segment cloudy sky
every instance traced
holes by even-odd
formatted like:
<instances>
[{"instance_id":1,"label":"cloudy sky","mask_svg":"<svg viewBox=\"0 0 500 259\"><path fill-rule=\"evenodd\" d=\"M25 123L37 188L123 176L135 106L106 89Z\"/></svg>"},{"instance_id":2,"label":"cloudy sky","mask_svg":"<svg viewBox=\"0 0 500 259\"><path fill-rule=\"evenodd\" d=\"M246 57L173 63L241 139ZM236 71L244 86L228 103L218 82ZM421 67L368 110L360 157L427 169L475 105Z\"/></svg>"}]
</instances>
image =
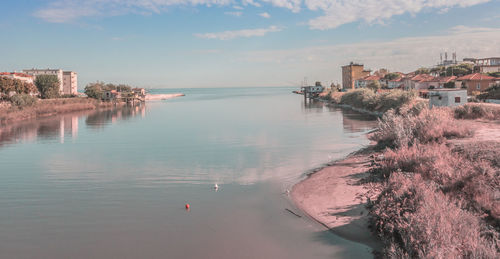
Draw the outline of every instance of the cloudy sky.
<instances>
[{"instance_id":1,"label":"cloudy sky","mask_svg":"<svg viewBox=\"0 0 500 259\"><path fill-rule=\"evenodd\" d=\"M27 68L58 68L77 71L79 75L79 89L89 82L97 80L158 88L199 87L298 86L303 79L328 83L341 81L341 65L354 61L363 63L370 69L387 68L392 71L408 72L422 66L431 66L437 63L441 52L457 52L458 58L500 56L500 0L84 0L17 0L2 4L3 13L0 19L0 71L17 71Z\"/></svg>"}]
</instances>

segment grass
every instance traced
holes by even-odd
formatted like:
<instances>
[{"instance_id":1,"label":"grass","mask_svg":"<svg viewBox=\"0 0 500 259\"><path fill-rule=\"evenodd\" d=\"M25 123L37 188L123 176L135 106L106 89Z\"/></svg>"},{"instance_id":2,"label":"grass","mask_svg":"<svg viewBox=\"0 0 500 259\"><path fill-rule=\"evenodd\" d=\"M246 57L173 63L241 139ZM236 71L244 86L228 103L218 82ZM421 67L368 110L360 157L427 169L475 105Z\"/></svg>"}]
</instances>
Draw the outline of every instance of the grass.
<instances>
[{"instance_id":1,"label":"grass","mask_svg":"<svg viewBox=\"0 0 500 259\"><path fill-rule=\"evenodd\" d=\"M458 119L479 119L496 120L500 120L500 105L496 104L478 103L470 103L465 105L454 108L454 117Z\"/></svg>"},{"instance_id":2,"label":"grass","mask_svg":"<svg viewBox=\"0 0 500 259\"><path fill-rule=\"evenodd\" d=\"M435 108L433 109L423 108L417 112L407 111L402 114L396 114L393 109L385 113L379 122L378 131L368 137L383 147L387 146L392 147L399 147L410 146L418 143L441 142L447 139L471 136L474 132L467 124L454 119L450 109L446 108Z\"/></svg>"},{"instance_id":3,"label":"grass","mask_svg":"<svg viewBox=\"0 0 500 259\"><path fill-rule=\"evenodd\" d=\"M379 122L379 130L369 137L378 143L379 147L384 147L383 158L371 171L371 179L380 183L382 192L371 207L372 225L385 243L384 256L394 258L500 258L500 143L469 142L460 146L453 146L446 141L452 138L470 137L474 134L466 121L455 119L457 112L449 108L433 109L424 108L419 112L402 109L398 115L393 111L387 112ZM471 109L467 116L484 118L484 114L478 116Z\"/></svg>"}]
</instances>

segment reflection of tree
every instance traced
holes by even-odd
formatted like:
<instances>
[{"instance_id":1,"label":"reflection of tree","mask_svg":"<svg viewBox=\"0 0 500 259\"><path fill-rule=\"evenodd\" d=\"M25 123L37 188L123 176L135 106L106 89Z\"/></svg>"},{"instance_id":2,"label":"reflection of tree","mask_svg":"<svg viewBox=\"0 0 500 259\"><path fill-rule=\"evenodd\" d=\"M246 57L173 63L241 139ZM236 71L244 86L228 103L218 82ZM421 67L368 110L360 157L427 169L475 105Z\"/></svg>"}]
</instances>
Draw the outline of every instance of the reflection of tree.
<instances>
[{"instance_id":1,"label":"reflection of tree","mask_svg":"<svg viewBox=\"0 0 500 259\"><path fill-rule=\"evenodd\" d=\"M324 103L320 101L312 100L314 99L309 99L309 100L305 102L301 102L302 106L302 110L306 111L307 112L315 112L320 113L323 111Z\"/></svg>"},{"instance_id":2,"label":"reflection of tree","mask_svg":"<svg viewBox=\"0 0 500 259\"><path fill-rule=\"evenodd\" d=\"M368 115L357 112L350 109L341 109L343 117L343 124L344 130L348 131L349 132L358 132L365 131L371 129L375 127L377 123L376 117L371 115Z\"/></svg>"},{"instance_id":3,"label":"reflection of tree","mask_svg":"<svg viewBox=\"0 0 500 259\"><path fill-rule=\"evenodd\" d=\"M86 125L92 128L97 129L103 128L105 126L118 120L125 120L142 114L145 109L144 105L139 106L127 106L111 110L99 111L89 115L85 121Z\"/></svg>"}]
</instances>

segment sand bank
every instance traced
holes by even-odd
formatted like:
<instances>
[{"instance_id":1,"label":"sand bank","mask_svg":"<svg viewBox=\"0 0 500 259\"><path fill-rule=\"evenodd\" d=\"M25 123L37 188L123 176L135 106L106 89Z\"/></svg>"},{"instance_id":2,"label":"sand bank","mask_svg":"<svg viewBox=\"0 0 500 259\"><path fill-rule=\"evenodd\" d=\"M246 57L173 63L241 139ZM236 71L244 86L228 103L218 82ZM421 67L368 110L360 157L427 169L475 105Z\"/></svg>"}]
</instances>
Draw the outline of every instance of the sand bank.
<instances>
[{"instance_id":1,"label":"sand bank","mask_svg":"<svg viewBox=\"0 0 500 259\"><path fill-rule=\"evenodd\" d=\"M174 94L147 94L145 98L147 102L148 101L163 100L170 99L178 97L185 96L184 94L180 93L176 93Z\"/></svg>"},{"instance_id":2,"label":"sand bank","mask_svg":"<svg viewBox=\"0 0 500 259\"><path fill-rule=\"evenodd\" d=\"M291 193L292 201L303 211L338 235L349 240L365 244L378 251L382 246L381 242L372 234L368 228L368 211L365 207L367 201L367 197L373 197L366 185L359 184L359 180L367 176L366 172L369 168L372 160L370 152L361 152L357 154L351 155L346 158L320 170L294 186Z\"/></svg>"}]
</instances>

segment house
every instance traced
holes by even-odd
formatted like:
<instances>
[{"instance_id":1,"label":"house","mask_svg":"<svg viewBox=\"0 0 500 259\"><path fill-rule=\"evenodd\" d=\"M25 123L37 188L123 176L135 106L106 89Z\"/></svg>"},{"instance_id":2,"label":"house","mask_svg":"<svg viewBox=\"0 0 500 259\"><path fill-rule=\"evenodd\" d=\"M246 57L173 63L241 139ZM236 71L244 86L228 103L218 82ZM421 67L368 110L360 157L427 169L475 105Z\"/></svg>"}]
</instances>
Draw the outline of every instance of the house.
<instances>
[{"instance_id":1,"label":"house","mask_svg":"<svg viewBox=\"0 0 500 259\"><path fill-rule=\"evenodd\" d=\"M489 57L491 58L475 59L474 60L474 65L475 63L474 71L480 73L500 72L500 57Z\"/></svg>"},{"instance_id":2,"label":"house","mask_svg":"<svg viewBox=\"0 0 500 259\"><path fill-rule=\"evenodd\" d=\"M451 107L456 106L460 106L466 104L467 100L467 91L464 89L437 89L429 91L429 107L451 106Z\"/></svg>"},{"instance_id":3,"label":"house","mask_svg":"<svg viewBox=\"0 0 500 259\"><path fill-rule=\"evenodd\" d=\"M343 66L342 67L342 87L343 91L352 90L350 89L355 89L355 81L359 79L370 75L370 71L364 69L364 65L351 62L349 65Z\"/></svg>"},{"instance_id":4,"label":"house","mask_svg":"<svg viewBox=\"0 0 500 259\"><path fill-rule=\"evenodd\" d=\"M405 77L401 76L395 79L391 80L390 79L387 83L387 87L390 89L404 88L404 78Z\"/></svg>"},{"instance_id":5,"label":"house","mask_svg":"<svg viewBox=\"0 0 500 259\"><path fill-rule=\"evenodd\" d=\"M445 84L452 82L458 78L455 76L448 76L446 77L437 77L428 81L428 89L440 89L445 88ZM457 88L456 85L455 88ZM461 86L457 87L460 88L460 87Z\"/></svg>"},{"instance_id":6,"label":"house","mask_svg":"<svg viewBox=\"0 0 500 259\"><path fill-rule=\"evenodd\" d=\"M0 72L0 76L9 78L14 79L16 79L20 80L24 82L33 84L34 83L34 79L33 76L24 73L12 72Z\"/></svg>"},{"instance_id":7,"label":"house","mask_svg":"<svg viewBox=\"0 0 500 259\"><path fill-rule=\"evenodd\" d=\"M104 101L114 101L120 98L121 98L121 93L116 91L117 90L106 90L108 91L104 91L101 98Z\"/></svg>"},{"instance_id":8,"label":"house","mask_svg":"<svg viewBox=\"0 0 500 259\"><path fill-rule=\"evenodd\" d=\"M416 90L428 89L431 81L435 79L435 77L428 74L418 74L412 77L406 77L404 80L404 86L405 90L417 89Z\"/></svg>"},{"instance_id":9,"label":"house","mask_svg":"<svg viewBox=\"0 0 500 259\"><path fill-rule=\"evenodd\" d=\"M362 78L356 80L355 83L355 88L364 88L372 82L376 81L380 81L381 79L381 77L376 75L369 75Z\"/></svg>"},{"instance_id":10,"label":"house","mask_svg":"<svg viewBox=\"0 0 500 259\"><path fill-rule=\"evenodd\" d=\"M467 89L467 91L468 95L472 95L473 92L480 92L484 91L491 86L497 83L500 83L500 78L497 78L490 76L478 73L473 73L475 74L471 74L460 77L456 79L457 83L456 84L461 86L462 87Z\"/></svg>"},{"instance_id":11,"label":"house","mask_svg":"<svg viewBox=\"0 0 500 259\"><path fill-rule=\"evenodd\" d=\"M139 96L145 96L146 94L146 92L144 88L134 88L133 87L132 92Z\"/></svg>"}]
</instances>

